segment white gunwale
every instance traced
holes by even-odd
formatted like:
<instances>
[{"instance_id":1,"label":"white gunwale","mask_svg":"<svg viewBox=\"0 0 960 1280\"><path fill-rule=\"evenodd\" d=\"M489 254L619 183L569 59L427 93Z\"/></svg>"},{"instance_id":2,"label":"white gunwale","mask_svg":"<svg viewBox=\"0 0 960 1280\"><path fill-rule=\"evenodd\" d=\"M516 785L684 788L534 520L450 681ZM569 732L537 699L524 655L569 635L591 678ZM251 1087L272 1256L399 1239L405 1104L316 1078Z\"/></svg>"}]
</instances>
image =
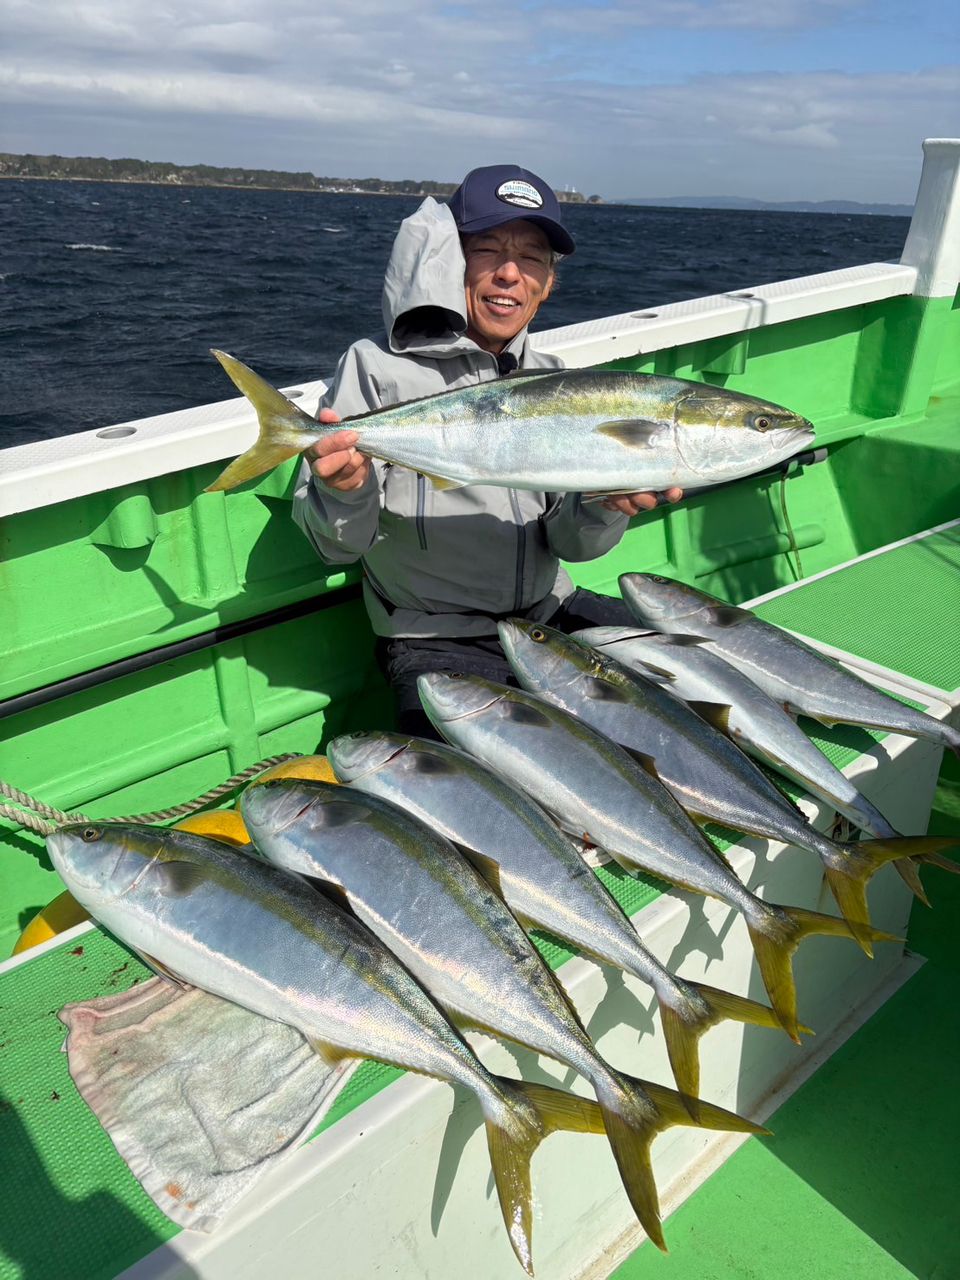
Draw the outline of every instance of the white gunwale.
<instances>
[{"instance_id":1,"label":"white gunwale","mask_svg":"<svg viewBox=\"0 0 960 1280\"><path fill-rule=\"evenodd\" d=\"M560 355L570 367L584 367L614 359L647 354L690 342L742 333L766 326L913 294L924 297L950 296L956 290L960 264L960 139L929 139L924 142L924 161L915 208L901 263L873 263L722 293L532 334L535 349ZM255 414L243 397L0 451L0 517L23 512L236 456L252 443L256 435ZM320 379L284 389L312 413L326 384Z\"/></svg>"}]
</instances>

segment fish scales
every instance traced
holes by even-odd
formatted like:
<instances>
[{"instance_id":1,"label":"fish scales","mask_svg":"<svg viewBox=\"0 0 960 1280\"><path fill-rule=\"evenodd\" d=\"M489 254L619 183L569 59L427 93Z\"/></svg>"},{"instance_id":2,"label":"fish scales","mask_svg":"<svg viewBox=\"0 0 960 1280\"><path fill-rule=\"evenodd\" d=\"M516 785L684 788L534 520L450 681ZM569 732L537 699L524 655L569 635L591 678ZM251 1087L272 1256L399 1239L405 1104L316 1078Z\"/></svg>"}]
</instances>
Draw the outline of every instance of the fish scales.
<instances>
[{"instance_id":1,"label":"fish scales","mask_svg":"<svg viewBox=\"0 0 960 1280\"><path fill-rule=\"evenodd\" d=\"M899 833L857 787L821 753L781 705L731 663L694 638L657 632L646 633L630 627L592 627L572 634L575 640L613 658L652 681L664 681L667 689L710 719L716 720L737 745L844 813L854 824L880 838L895 838Z\"/></svg>"},{"instance_id":2,"label":"fish scales","mask_svg":"<svg viewBox=\"0 0 960 1280\"><path fill-rule=\"evenodd\" d=\"M229 376L255 406L261 424L258 442L226 469L209 488L223 491L252 478L344 427L358 432L360 452L425 473L441 488L483 484L550 492L624 492L680 486L701 488L768 468L810 445L814 432L809 422L781 406L726 389L659 376L608 370L577 370L517 374L355 416L332 424L320 424L234 357L214 351Z\"/></svg>"},{"instance_id":3,"label":"fish scales","mask_svg":"<svg viewBox=\"0 0 960 1280\"><path fill-rule=\"evenodd\" d=\"M802 909L765 903L742 884L664 787L648 775L624 749L581 720L543 698L480 678L429 673L418 677L421 700L432 723L447 740L481 760L495 772L521 786L559 821L564 829L606 849L627 871L647 871L681 887L717 898L744 915L770 999L787 1033L799 1040L795 990L789 959L802 938L816 932L853 937L845 921ZM857 935L861 945L890 937L864 924Z\"/></svg>"},{"instance_id":4,"label":"fish scales","mask_svg":"<svg viewBox=\"0 0 960 1280\"><path fill-rule=\"evenodd\" d=\"M481 856L481 871L491 876L513 912L528 925L547 929L588 954L631 973L654 988L661 1007L663 1028L677 1085L696 1119L695 1099L699 1093L699 1063L695 1044L701 1033L725 1016L766 1026L780 1026L772 1010L753 1001L679 979L669 972L644 946L628 917L548 816L532 799L466 754L450 746L397 733L363 732L335 738L326 750L337 777L354 788L400 805L459 846Z\"/></svg>"},{"instance_id":5,"label":"fish scales","mask_svg":"<svg viewBox=\"0 0 960 1280\"><path fill-rule=\"evenodd\" d=\"M931 740L960 754L960 731L896 700L790 634L747 611L680 582L650 574L624 574L620 580L624 600L641 623L661 631L700 637L712 650L745 673L777 701L789 709L827 724L850 723Z\"/></svg>"},{"instance_id":6,"label":"fish scales","mask_svg":"<svg viewBox=\"0 0 960 1280\"><path fill-rule=\"evenodd\" d=\"M698 821L708 820L813 852L820 858L848 925L869 954L871 942L862 927L870 925L865 885L885 863L919 855L940 854L951 842L938 838L892 838L841 845L813 827L801 812L736 745L674 695L626 667L546 625L516 620L499 623L502 646L521 685L576 715L628 749L639 754L680 803ZM916 870L908 864L907 881Z\"/></svg>"},{"instance_id":7,"label":"fish scales","mask_svg":"<svg viewBox=\"0 0 960 1280\"><path fill-rule=\"evenodd\" d=\"M247 788L240 804L253 841L265 856L290 870L329 881L341 888L354 911L399 957L443 1006L465 1023L494 1032L572 1067L589 1080L596 1094L624 1186L641 1223L654 1241L664 1247L649 1147L656 1134L672 1124L695 1124L680 1094L618 1072L600 1057L547 967L508 908L453 845L402 809L378 797L319 781L288 778L266 779ZM707 1103L698 1103L699 1122L709 1127L756 1133L757 1126Z\"/></svg>"},{"instance_id":8,"label":"fish scales","mask_svg":"<svg viewBox=\"0 0 960 1280\"><path fill-rule=\"evenodd\" d=\"M604 1132L597 1104L547 1087L492 1077L428 995L373 934L297 877L193 833L127 824L68 824L46 838L52 862L72 892L93 916L162 971L299 1030L321 1055L372 1057L466 1087L481 1105L503 1221L518 1261L532 1276L531 1237L533 1220L529 1163L538 1144L551 1131Z\"/></svg>"}]
</instances>

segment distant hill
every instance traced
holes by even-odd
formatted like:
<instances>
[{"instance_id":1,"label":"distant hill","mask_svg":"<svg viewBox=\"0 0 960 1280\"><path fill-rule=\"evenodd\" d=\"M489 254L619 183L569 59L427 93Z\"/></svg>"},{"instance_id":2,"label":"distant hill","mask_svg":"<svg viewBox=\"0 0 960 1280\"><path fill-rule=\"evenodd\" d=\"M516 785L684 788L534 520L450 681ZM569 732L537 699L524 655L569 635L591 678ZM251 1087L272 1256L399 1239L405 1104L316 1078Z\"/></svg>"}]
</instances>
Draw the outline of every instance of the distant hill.
<instances>
[{"instance_id":1,"label":"distant hill","mask_svg":"<svg viewBox=\"0 0 960 1280\"><path fill-rule=\"evenodd\" d=\"M772 202L742 197L705 196L634 198L623 198L608 202L627 205L678 208L756 210L898 216L910 217L914 206L901 204L868 203L846 200Z\"/></svg>"},{"instance_id":2,"label":"distant hill","mask_svg":"<svg viewBox=\"0 0 960 1280\"><path fill-rule=\"evenodd\" d=\"M419 179L387 180L376 178L319 177L311 173L210 166L203 164L188 166L129 158L75 157L24 155L0 152L0 177L158 184L184 186L217 186L312 191L342 194L379 194L420 196L431 195L440 199L448 198L456 189L457 183ZM581 204L586 198L578 191L557 192L560 201ZM595 203L600 197L590 197Z\"/></svg>"}]
</instances>

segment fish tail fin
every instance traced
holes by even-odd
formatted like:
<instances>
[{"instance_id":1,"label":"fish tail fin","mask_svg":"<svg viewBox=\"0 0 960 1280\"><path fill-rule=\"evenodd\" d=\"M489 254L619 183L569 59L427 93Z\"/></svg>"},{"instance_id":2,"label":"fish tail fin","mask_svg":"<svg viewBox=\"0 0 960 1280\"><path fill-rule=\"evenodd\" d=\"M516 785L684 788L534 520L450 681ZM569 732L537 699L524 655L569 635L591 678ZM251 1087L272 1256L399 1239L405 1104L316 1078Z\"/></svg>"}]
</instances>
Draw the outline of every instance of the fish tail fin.
<instances>
[{"instance_id":1,"label":"fish tail fin","mask_svg":"<svg viewBox=\"0 0 960 1280\"><path fill-rule=\"evenodd\" d=\"M944 856L943 850L960 847L960 841L951 837L906 837L900 851L905 855L894 862L895 868L916 897L927 906L931 904L920 879L918 864L932 865L956 874L960 874L960 863Z\"/></svg>"},{"instance_id":2,"label":"fish tail fin","mask_svg":"<svg viewBox=\"0 0 960 1280\"><path fill-rule=\"evenodd\" d=\"M756 1001L704 985L688 982L688 986L693 987L699 999L670 1001L660 997L661 1023L673 1075L687 1111L695 1122L700 1123L701 1118L699 1096L700 1069L698 1047L700 1037L710 1028L725 1019L783 1030L780 1020L772 1008Z\"/></svg>"},{"instance_id":3,"label":"fish tail fin","mask_svg":"<svg viewBox=\"0 0 960 1280\"><path fill-rule=\"evenodd\" d=\"M211 492L228 490L267 471L299 453L322 434L322 426L251 369L225 352L212 349L214 355L237 387L253 405L258 415L260 434L254 445L226 467L206 491Z\"/></svg>"},{"instance_id":4,"label":"fish tail fin","mask_svg":"<svg viewBox=\"0 0 960 1280\"><path fill-rule=\"evenodd\" d=\"M842 863L826 868L826 877L843 915L857 939L870 955L870 950L861 939L862 927L869 919L865 888L873 873L888 862L893 862L901 877L915 895L926 905L931 905L922 885L914 859L925 860L958 843L950 837L924 837L872 839L842 846L846 855Z\"/></svg>"},{"instance_id":5,"label":"fish tail fin","mask_svg":"<svg viewBox=\"0 0 960 1280\"><path fill-rule=\"evenodd\" d=\"M760 910L752 910L746 920L763 982L782 1026L796 1043L800 1043L800 1027L797 1020L796 991L792 967L792 955L806 937L817 935L838 936L855 939L871 957L873 941L903 941L868 924L858 923L856 932L847 920L795 907L784 907L763 903L757 899Z\"/></svg>"},{"instance_id":6,"label":"fish tail fin","mask_svg":"<svg viewBox=\"0 0 960 1280\"><path fill-rule=\"evenodd\" d=\"M658 1134L673 1126L697 1127L685 1099L678 1091L610 1071L609 1076L594 1080L610 1144L630 1203L648 1236L661 1251L667 1251L661 1225L658 1194L651 1159L651 1145ZM735 1132L767 1133L761 1126L699 1099L700 1124L704 1127Z\"/></svg>"},{"instance_id":7,"label":"fish tail fin","mask_svg":"<svg viewBox=\"0 0 960 1280\"><path fill-rule=\"evenodd\" d=\"M533 1216L530 1165L534 1153L542 1140L551 1133L560 1131L604 1133L605 1127L601 1109L595 1101L547 1086L523 1081L497 1078L497 1084L508 1102L506 1115L501 1107L496 1114L491 1108L485 1115L488 1148L504 1222L517 1258L528 1274L533 1275L531 1245Z\"/></svg>"}]
</instances>

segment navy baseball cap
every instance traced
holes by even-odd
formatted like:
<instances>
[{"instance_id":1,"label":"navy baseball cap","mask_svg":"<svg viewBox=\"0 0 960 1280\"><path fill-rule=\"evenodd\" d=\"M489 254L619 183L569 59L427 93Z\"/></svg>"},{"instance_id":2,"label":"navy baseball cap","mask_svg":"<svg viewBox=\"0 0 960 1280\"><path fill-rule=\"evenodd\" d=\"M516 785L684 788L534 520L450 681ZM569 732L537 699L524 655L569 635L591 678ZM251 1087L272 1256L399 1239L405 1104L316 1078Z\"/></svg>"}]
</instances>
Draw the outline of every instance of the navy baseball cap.
<instances>
[{"instance_id":1,"label":"navy baseball cap","mask_svg":"<svg viewBox=\"0 0 960 1280\"><path fill-rule=\"evenodd\" d=\"M560 203L552 189L536 174L514 165L495 165L471 170L450 198L449 205L460 232L468 234L484 231L516 219L526 220L542 227L552 248L563 255L573 254L576 243L561 222Z\"/></svg>"}]
</instances>

